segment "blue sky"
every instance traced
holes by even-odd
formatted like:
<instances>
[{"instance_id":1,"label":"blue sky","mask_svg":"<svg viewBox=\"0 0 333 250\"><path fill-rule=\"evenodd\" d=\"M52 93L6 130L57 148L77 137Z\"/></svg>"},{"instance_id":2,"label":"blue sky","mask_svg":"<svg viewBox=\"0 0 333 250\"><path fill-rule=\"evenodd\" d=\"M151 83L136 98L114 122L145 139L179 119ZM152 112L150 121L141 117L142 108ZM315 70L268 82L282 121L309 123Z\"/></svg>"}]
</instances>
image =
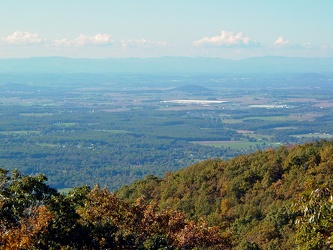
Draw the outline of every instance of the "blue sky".
<instances>
[{"instance_id":1,"label":"blue sky","mask_svg":"<svg viewBox=\"0 0 333 250\"><path fill-rule=\"evenodd\" d=\"M333 57L333 0L282 0L278 1L260 0L117 0L0 0L0 58L54 56L62 56L80 58L141 57L182 56L197 57L219 57L233 59L238 59L259 56Z\"/></svg>"}]
</instances>

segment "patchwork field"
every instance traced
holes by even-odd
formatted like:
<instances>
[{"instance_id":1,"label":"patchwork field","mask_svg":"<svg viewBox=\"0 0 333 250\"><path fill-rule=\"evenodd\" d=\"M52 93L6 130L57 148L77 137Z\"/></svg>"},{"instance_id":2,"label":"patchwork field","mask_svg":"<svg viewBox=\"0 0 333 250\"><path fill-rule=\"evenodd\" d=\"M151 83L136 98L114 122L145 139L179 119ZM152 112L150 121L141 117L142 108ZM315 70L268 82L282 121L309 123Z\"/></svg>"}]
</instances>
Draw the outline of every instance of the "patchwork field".
<instances>
[{"instance_id":1,"label":"patchwork field","mask_svg":"<svg viewBox=\"0 0 333 250\"><path fill-rule=\"evenodd\" d=\"M320 139L331 139L333 134L333 91L325 86L331 81L307 83L305 88L300 81L292 82L290 75L262 79L261 75L252 75L251 78L222 75L201 76L195 75L89 75L71 74L68 78L55 74L46 78L39 75L18 75L7 76L1 83L0 96L0 145L2 145L0 156L0 166L9 169L18 169L27 174L44 173L49 177L49 183L58 188L68 188L85 184L92 185L98 183L113 189L141 178L148 174L162 176L165 172L177 170L199 161L210 158L229 158L249 152ZM281 85L281 80L287 83Z\"/></svg>"}]
</instances>

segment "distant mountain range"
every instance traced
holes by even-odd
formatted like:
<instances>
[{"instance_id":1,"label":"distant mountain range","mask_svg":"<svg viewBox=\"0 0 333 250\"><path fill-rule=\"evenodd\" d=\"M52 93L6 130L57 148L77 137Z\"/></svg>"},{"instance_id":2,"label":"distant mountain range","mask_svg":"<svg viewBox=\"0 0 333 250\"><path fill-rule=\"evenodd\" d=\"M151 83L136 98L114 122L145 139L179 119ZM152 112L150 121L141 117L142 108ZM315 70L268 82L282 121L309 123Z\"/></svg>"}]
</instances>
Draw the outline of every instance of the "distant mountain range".
<instances>
[{"instance_id":1,"label":"distant mountain range","mask_svg":"<svg viewBox=\"0 0 333 250\"><path fill-rule=\"evenodd\" d=\"M0 59L0 73L160 73L206 73L213 74L240 73L333 73L333 58L311 58L289 57L279 57L270 56L266 57L257 57L239 60L231 60L219 58L210 58L200 57L196 58L186 57L171 57L149 58L118 58L96 59L64 58L66 57L46 57L24 58Z\"/></svg>"}]
</instances>

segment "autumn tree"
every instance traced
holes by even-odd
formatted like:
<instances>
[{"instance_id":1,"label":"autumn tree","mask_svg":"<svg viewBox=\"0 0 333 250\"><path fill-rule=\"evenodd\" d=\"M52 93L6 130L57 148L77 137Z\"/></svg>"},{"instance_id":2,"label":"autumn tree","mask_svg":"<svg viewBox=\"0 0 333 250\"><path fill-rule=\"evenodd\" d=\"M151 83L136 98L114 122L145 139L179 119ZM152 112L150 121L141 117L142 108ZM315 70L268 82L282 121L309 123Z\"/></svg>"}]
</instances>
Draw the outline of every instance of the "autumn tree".
<instances>
[{"instance_id":1,"label":"autumn tree","mask_svg":"<svg viewBox=\"0 0 333 250\"><path fill-rule=\"evenodd\" d=\"M0 169L0 248L5 249L27 249L32 247L38 235L46 231L48 225L53 218L52 214L47 207L48 202L52 195L56 194L56 191L45 184L46 178L44 175L32 176L23 176L17 171L13 171L11 175L5 169Z\"/></svg>"},{"instance_id":2,"label":"autumn tree","mask_svg":"<svg viewBox=\"0 0 333 250\"><path fill-rule=\"evenodd\" d=\"M142 198L138 198L133 204L126 203L113 194L106 189L101 189L96 185L88 195L84 206L77 209L81 217L81 223L86 226L91 230L93 239L96 244L95 248L112 249L192 249L195 247L200 247L222 249L230 248L229 235L222 235L218 227L210 227L204 220L197 223L187 220L181 212L168 209L159 210L156 203L151 203L147 204Z\"/></svg>"},{"instance_id":3,"label":"autumn tree","mask_svg":"<svg viewBox=\"0 0 333 250\"><path fill-rule=\"evenodd\" d=\"M295 206L296 210L299 214L299 215L296 221L297 229L297 242L301 249L333 249L333 195L332 191L327 188L318 188L309 194L305 194L301 197L299 201Z\"/></svg>"}]
</instances>

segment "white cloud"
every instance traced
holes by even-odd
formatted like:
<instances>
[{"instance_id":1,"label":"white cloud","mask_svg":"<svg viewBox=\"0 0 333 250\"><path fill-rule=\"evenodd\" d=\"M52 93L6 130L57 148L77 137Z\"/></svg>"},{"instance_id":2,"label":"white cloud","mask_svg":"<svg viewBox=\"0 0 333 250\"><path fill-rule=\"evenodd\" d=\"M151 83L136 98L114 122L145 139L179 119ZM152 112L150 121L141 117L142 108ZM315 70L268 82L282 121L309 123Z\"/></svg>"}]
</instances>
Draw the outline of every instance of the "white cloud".
<instances>
[{"instance_id":1,"label":"white cloud","mask_svg":"<svg viewBox=\"0 0 333 250\"><path fill-rule=\"evenodd\" d=\"M318 50L333 49L333 45L321 44L322 45L318 44L314 44L310 42L305 42L300 45L300 46L302 49L313 50Z\"/></svg>"},{"instance_id":2,"label":"white cloud","mask_svg":"<svg viewBox=\"0 0 333 250\"><path fill-rule=\"evenodd\" d=\"M303 48L308 49L312 49L318 47L314 45L310 42L304 42L302 45Z\"/></svg>"},{"instance_id":3,"label":"white cloud","mask_svg":"<svg viewBox=\"0 0 333 250\"><path fill-rule=\"evenodd\" d=\"M284 38L280 36L276 41L274 41L273 45L280 46L288 45L289 44L289 40L285 40Z\"/></svg>"},{"instance_id":4,"label":"white cloud","mask_svg":"<svg viewBox=\"0 0 333 250\"><path fill-rule=\"evenodd\" d=\"M252 46L258 46L259 44L258 42L252 41L246 36L244 36L242 32L239 32L235 34L234 32L225 31L221 31L221 34L217 36L209 37L205 37L199 40L194 42L193 44L197 46L206 45L216 46L227 47Z\"/></svg>"},{"instance_id":5,"label":"white cloud","mask_svg":"<svg viewBox=\"0 0 333 250\"><path fill-rule=\"evenodd\" d=\"M305 50L319 49L321 46L314 44L313 44L310 42L296 43L292 43L288 40L286 40L282 37L280 37L275 41L274 42L272 47L275 48L293 49L307 49Z\"/></svg>"},{"instance_id":6,"label":"white cloud","mask_svg":"<svg viewBox=\"0 0 333 250\"><path fill-rule=\"evenodd\" d=\"M40 38L37 33L31 33L27 32L15 31L13 34L6 37L2 38L2 42L3 41L8 44L24 45L31 44L37 44L43 42L43 39Z\"/></svg>"},{"instance_id":7,"label":"white cloud","mask_svg":"<svg viewBox=\"0 0 333 250\"><path fill-rule=\"evenodd\" d=\"M63 39L55 40L53 45L58 46L76 46L95 45L111 45L113 42L113 40L110 34L97 34L94 36L90 36L82 34L80 34L79 37L78 37L73 40Z\"/></svg>"},{"instance_id":8,"label":"white cloud","mask_svg":"<svg viewBox=\"0 0 333 250\"><path fill-rule=\"evenodd\" d=\"M331 50L332 49L333 51L333 45L322 45L321 44L320 49L325 50Z\"/></svg>"},{"instance_id":9,"label":"white cloud","mask_svg":"<svg viewBox=\"0 0 333 250\"><path fill-rule=\"evenodd\" d=\"M158 42L153 41L145 40L147 39L134 40L128 39L130 40L122 40L120 43L123 48L134 47L141 47L145 48L158 47L167 47L172 46L167 43L162 41L156 41Z\"/></svg>"}]
</instances>

